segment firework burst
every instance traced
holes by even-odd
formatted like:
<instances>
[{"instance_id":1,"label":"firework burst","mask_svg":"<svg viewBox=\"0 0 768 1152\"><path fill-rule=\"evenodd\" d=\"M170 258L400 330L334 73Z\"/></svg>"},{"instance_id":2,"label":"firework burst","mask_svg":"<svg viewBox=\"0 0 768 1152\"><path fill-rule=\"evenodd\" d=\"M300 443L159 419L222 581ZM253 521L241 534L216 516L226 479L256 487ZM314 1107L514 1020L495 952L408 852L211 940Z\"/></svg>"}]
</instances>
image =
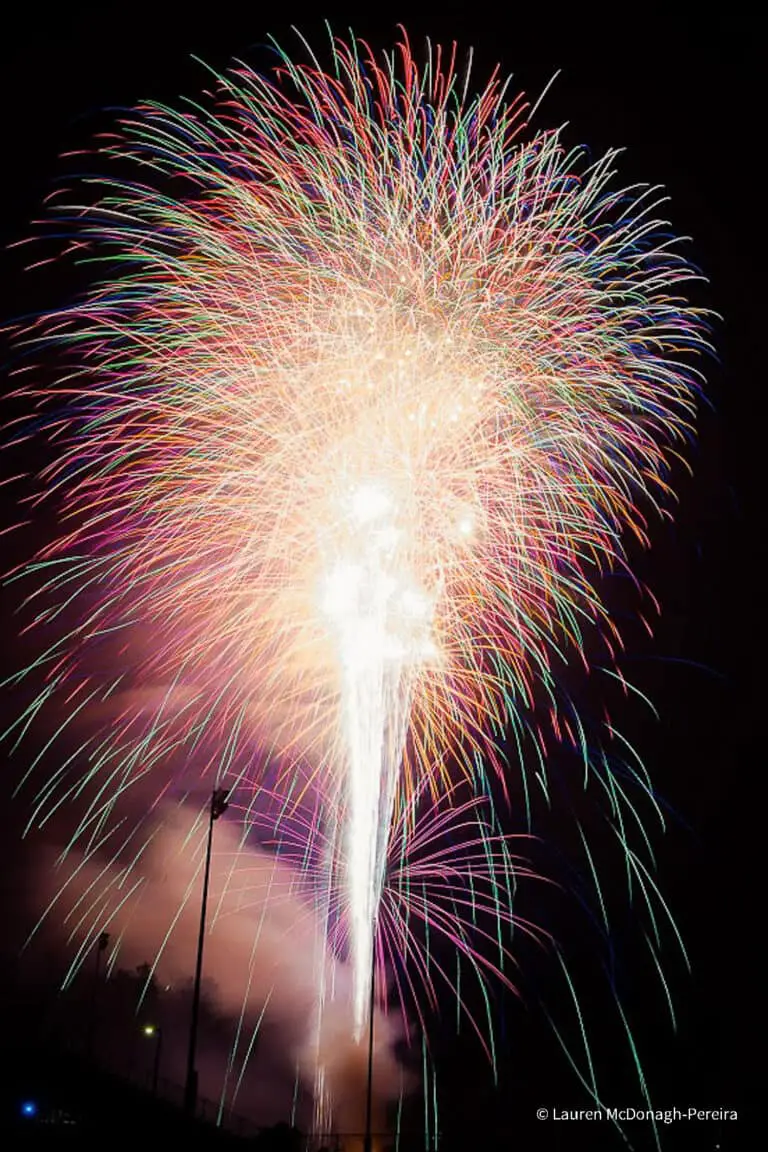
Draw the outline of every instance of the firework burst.
<instances>
[{"instance_id":1,"label":"firework burst","mask_svg":"<svg viewBox=\"0 0 768 1152\"><path fill-rule=\"evenodd\" d=\"M487 794L493 777L507 790L504 746L521 745L542 709L594 770L581 723L558 689L557 667L582 655L591 631L615 646L619 637L601 599L601 577L625 564L623 539L647 540L647 517L665 505L671 463L692 430L697 376L686 355L704 346L703 317L680 297L693 273L664 235L654 189L616 187L613 152L593 164L550 131L527 138L526 105L495 76L476 98L452 54L433 47L419 70L406 43L379 59L361 42L334 42L330 70L280 54L273 79L241 67L217 77L206 102L175 110L143 103L100 143L116 174L88 182L88 199L51 208L73 228L74 247L105 272L83 301L26 331L29 342L59 345L69 365L53 389L22 388L47 416L58 454L41 475L43 498L59 501L62 532L23 572L37 581L32 595L46 685L13 728L17 734L54 706L66 725L115 703L106 726L94 722L74 755L39 788L34 822L74 795L86 800L73 842L99 843L122 796L150 771L167 787L162 765L183 759L233 773L257 795L268 783L252 766L254 745L269 746L279 770L269 783L287 828L305 804L306 859L322 854L318 892L329 922L337 913L353 971L354 1035L365 1027L376 924L400 953L408 955L409 921L397 904L406 888L386 864L424 836L419 814L434 803L439 818L461 777L475 793ZM469 837L485 863L446 863L444 931L464 948L458 889L480 875L497 883L487 905L501 918L514 867L482 819ZM422 889L439 881L439 848L421 867Z\"/></svg>"}]
</instances>

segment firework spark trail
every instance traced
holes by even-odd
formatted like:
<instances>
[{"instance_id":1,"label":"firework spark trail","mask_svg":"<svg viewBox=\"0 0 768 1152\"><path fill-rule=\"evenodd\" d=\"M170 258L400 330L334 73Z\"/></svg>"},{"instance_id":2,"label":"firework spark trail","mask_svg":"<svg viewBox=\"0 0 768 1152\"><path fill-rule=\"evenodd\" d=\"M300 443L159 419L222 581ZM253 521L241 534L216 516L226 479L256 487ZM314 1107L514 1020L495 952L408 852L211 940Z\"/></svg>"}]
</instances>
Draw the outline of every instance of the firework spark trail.
<instances>
[{"instance_id":1,"label":"firework spark trail","mask_svg":"<svg viewBox=\"0 0 768 1152\"><path fill-rule=\"evenodd\" d=\"M647 516L666 508L671 464L691 432L698 375L686 357L705 346L704 317L682 299L680 287L695 276L664 233L654 189L613 186L615 152L590 165L551 131L522 142L526 108L495 77L474 100L451 55L432 47L420 72L406 45L378 60L363 44L334 41L331 70L280 57L274 82L241 67L216 80L211 102L178 111L148 102L124 118L102 151L134 176L95 181L97 200L55 209L76 228L79 247L107 263L108 274L75 309L46 318L28 339L61 345L75 360L55 389L23 389L41 407L66 402L49 423L60 454L42 475L44 495L61 500L68 529L34 563L36 626L60 629L34 666L47 669L47 688L15 728L25 730L48 700L67 701L70 715L127 682L171 685L153 713L127 705L109 732L87 744L88 769L64 768L38 793L41 813L72 795L91 795L78 835L95 837L132 781L171 754L222 747L237 769L257 731L282 760L286 796L297 765L308 766L322 803L311 831L328 842L329 894L341 890L355 979L355 1032L362 1031L391 824L426 794L438 800L459 770L482 793L492 770L504 771L497 747L506 730L521 740L543 702L555 731L578 743L579 723L563 708L555 668L583 650L591 630L615 648L621 642L600 598L600 576L624 565L624 536L648 543ZM119 644L122 673L101 690L91 687L92 666L109 643Z\"/></svg>"},{"instance_id":2,"label":"firework spark trail","mask_svg":"<svg viewBox=\"0 0 768 1152\"><path fill-rule=\"evenodd\" d=\"M357 487L352 493L351 512L358 554L356 563L347 557L331 569L324 607L337 625L341 673L341 717L347 758L346 795L340 797L340 810L345 813L339 835L349 901L349 931L354 970L354 1008L355 1036L360 1039L367 1015L370 992L374 930L382 888L399 771L404 751L412 692L410 670L414 663L433 654L427 628L431 613L426 595L403 579L397 556L399 532L391 518L391 498L385 487L369 484Z\"/></svg>"}]
</instances>

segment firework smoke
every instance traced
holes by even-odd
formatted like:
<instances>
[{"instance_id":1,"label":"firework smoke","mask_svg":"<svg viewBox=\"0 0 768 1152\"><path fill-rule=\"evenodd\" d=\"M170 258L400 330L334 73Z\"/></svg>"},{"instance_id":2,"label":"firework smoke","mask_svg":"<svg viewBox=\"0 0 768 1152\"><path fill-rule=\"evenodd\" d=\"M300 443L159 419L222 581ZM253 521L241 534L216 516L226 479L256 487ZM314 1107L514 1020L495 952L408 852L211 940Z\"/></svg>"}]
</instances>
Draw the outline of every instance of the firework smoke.
<instances>
[{"instance_id":1,"label":"firework smoke","mask_svg":"<svg viewBox=\"0 0 768 1152\"><path fill-rule=\"evenodd\" d=\"M216 977L205 989L214 1011L243 1025L247 1037L261 1019L277 1028L284 1042L283 1063L287 1073L297 1068L310 1095L316 1091L317 1057L321 1057L327 1093L334 1102L334 1120L345 1133L363 1131L367 1052L354 1040L349 969L330 953L316 909L308 897L306 880L266 851L242 845L240 833L225 820L218 824L210 887L212 913L205 944L206 969ZM138 966L149 956L155 957L153 973L162 985L184 986L197 945L201 859L204 850L205 822L192 806L166 806L155 812L155 826L140 864L114 859L106 868L97 856L81 857L76 849L66 855L63 868L40 871L44 889L58 902L59 921L70 935L69 942L87 953L92 944L92 915L83 916L84 909L100 907L122 964ZM377 1012L374 1085L376 1115L381 1126L384 1104L400 1092L408 1078L393 1054L398 1035L395 1021ZM318 971L337 994L322 1012L318 996ZM238 1100L239 1079L229 1086L232 1104Z\"/></svg>"}]
</instances>

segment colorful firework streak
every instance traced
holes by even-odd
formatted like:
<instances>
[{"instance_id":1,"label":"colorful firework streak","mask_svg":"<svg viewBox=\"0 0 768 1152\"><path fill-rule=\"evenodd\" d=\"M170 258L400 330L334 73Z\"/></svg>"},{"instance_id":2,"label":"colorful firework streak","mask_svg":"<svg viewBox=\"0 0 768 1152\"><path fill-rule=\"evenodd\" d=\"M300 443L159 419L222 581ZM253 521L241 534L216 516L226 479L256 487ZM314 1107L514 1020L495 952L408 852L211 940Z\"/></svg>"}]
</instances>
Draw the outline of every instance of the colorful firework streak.
<instances>
[{"instance_id":1,"label":"colorful firework streak","mask_svg":"<svg viewBox=\"0 0 768 1152\"><path fill-rule=\"evenodd\" d=\"M118 702L39 789L30 823L42 822L68 798L86 799L72 843L102 844L120 799L151 772L167 790L163 765L184 757L253 789L244 822L259 823L256 797L272 796L289 841L300 828L329 930L352 966L353 1033L358 1041L366 1027L376 933L430 982L400 898L442 880L444 890L418 913L483 968L483 953L468 941L478 877L488 885L486 912L512 923L510 892L519 873L496 822L454 795L509 795L508 748L517 748L527 808L529 774L547 783L538 717L582 753L585 777L596 773L621 813L625 798L560 686L558 669L582 659L591 634L615 649L621 640L601 596L604 575L626 567L624 540L648 541L648 518L669 503L671 466L691 434L698 377L689 355L706 347L704 316L680 295L694 274L666 234L655 189L616 187L613 152L592 164L553 131L527 135L527 105L497 75L476 98L453 52L430 47L420 70L405 40L391 56L335 40L329 70L283 55L269 80L242 66L214 79L215 92L180 111L143 103L100 143L116 174L86 181L89 199L50 206L78 252L105 272L82 302L32 325L24 339L60 348L68 366L52 389L24 384L58 451L41 475L41 499L57 501L64 530L19 575L37 580L29 599L44 645L23 677L44 674L45 685L11 729L17 739L52 708L62 731ZM455 813L475 830L441 857ZM253 770L255 744L271 747L272 776ZM407 862L434 835L432 863Z\"/></svg>"}]
</instances>

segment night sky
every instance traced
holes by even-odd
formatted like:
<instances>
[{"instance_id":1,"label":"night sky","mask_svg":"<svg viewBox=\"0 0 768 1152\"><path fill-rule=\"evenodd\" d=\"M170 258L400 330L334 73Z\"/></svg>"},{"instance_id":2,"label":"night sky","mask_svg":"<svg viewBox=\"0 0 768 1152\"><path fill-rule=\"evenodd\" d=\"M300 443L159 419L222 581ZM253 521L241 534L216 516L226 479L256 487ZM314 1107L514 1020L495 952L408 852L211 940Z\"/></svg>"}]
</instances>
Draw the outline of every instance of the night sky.
<instances>
[{"instance_id":1,"label":"night sky","mask_svg":"<svg viewBox=\"0 0 768 1152\"><path fill-rule=\"evenodd\" d=\"M350 27L375 48L391 47L400 21L406 26L417 58L423 36L474 47L477 83L498 63L534 99L560 69L536 119L538 128L568 123L567 142L586 144L596 157L611 145L628 148L620 167L622 180L664 184L674 231L694 238L687 252L710 282L697 289L697 301L724 316L714 329L717 358L706 365L708 407L702 406L692 477L678 476L680 505L674 526L655 525L651 553L635 558L638 571L661 601L652 641L627 618L625 671L659 709L659 722L634 701L615 704L616 722L643 757L669 816L667 834L657 840L660 886L680 926L694 971L673 962L669 974L678 1014L678 1035L671 1034L659 985L649 978L633 944L631 910L617 920L616 959L633 1013L652 1096L666 1107L744 1108L745 1028L752 1000L744 968L762 928L755 880L746 865L746 811L759 805L762 768L754 737L755 719L761 591L756 542L764 521L750 512L763 448L757 441L757 398L762 392L760 284L761 199L751 124L759 106L751 51L756 32L733 17L734 6L720 5L709 24L697 5L672 19L662 5L617 6L602 16L588 6L571 6L565 19L549 6L499 6L449 2L431 9L415 4L345 6L333 0L320 12L341 35ZM0 246L24 238L60 170L60 153L87 144L102 109L127 107L143 96L173 103L180 94L196 95L206 80L193 55L222 70L234 55L262 67L268 32L291 49L289 25L295 22L314 45L326 39L322 23L291 2L272 6L221 2L198 7L162 3L40 8L21 4L3 34L0 66L3 179L0 183ZM536 1107L589 1107L535 1003L546 996L553 975L533 951L520 959L528 965L526 1006L497 991L492 1006L500 1034L500 1083L497 1089L468 1029L456 1038L450 1002L433 1028L443 1129L464 1132L464 1147L610 1148L624 1145L607 1131L535 1122ZM17 762L0 782L3 790L3 893L8 929L3 935L5 1042L15 1044L16 956L35 901L17 845L24 801L9 802ZM1 256L2 319L69 301L77 284L56 267L24 274L22 253L10 251ZM593 1048L617 1106L641 1104L628 1074L614 1068L615 1025L601 1027L599 1009L591 1024ZM577 971L589 971L590 951L576 917L553 901L541 910ZM665 1130L663 1148L731 1149L741 1146L734 1125ZM19 654L9 600L3 607L3 663L12 669ZM558 821L552 818L549 861L562 883L568 883L567 850L557 856ZM608 596L618 618L633 611L633 602L618 585ZM8 546L3 565L17 561L22 545ZM618 908L622 878L607 878ZM637 1148L646 1148L647 1133L637 1128ZM4 520L15 515L6 489Z\"/></svg>"}]
</instances>

